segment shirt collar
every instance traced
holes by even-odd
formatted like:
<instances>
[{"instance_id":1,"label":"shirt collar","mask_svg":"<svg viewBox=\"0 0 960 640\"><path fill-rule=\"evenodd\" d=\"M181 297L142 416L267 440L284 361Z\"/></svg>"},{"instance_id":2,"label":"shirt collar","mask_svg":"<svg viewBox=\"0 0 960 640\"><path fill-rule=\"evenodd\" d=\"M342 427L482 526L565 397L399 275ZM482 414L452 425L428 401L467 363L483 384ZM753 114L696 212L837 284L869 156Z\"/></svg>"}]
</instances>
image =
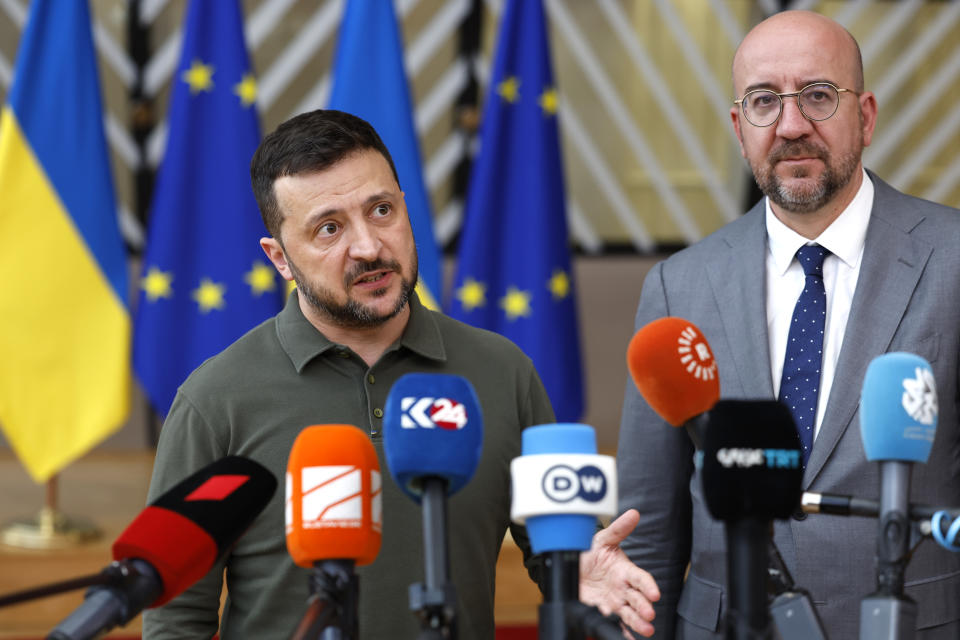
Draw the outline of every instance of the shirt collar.
<instances>
[{"instance_id":1,"label":"shirt collar","mask_svg":"<svg viewBox=\"0 0 960 640\"><path fill-rule=\"evenodd\" d=\"M331 341L308 321L300 309L297 292L292 291L283 309L277 316L276 328L279 341L298 373L301 373L308 363L316 357L341 345ZM431 360L446 361L446 356L441 333L433 313L422 305L417 294L413 292L409 302L411 311L407 325L398 343L386 350L390 351L403 347Z\"/></svg>"},{"instance_id":2,"label":"shirt collar","mask_svg":"<svg viewBox=\"0 0 960 640\"><path fill-rule=\"evenodd\" d=\"M827 249L851 268L857 265L861 258L874 197L874 187L866 171L862 170L863 178L859 189L854 198L843 212L813 241ZM769 198L765 198L765 216L769 250L776 273L783 275L790 266L798 249L810 241L783 224L774 214L770 205Z\"/></svg>"}]
</instances>

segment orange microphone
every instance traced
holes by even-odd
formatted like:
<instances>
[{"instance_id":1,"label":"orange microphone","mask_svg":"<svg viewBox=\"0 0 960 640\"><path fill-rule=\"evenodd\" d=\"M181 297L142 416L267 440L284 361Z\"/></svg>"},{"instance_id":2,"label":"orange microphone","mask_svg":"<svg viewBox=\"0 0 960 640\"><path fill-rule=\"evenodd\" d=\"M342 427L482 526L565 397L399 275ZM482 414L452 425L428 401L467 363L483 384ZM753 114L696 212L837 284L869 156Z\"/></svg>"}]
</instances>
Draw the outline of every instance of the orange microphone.
<instances>
[{"instance_id":1,"label":"orange microphone","mask_svg":"<svg viewBox=\"0 0 960 640\"><path fill-rule=\"evenodd\" d=\"M380 550L382 537L382 493L379 463L373 445L365 432L352 425L332 424L306 427L297 437L291 450L287 466L285 515L287 548L295 564L312 570L307 612L294 634L295 639L325 637L358 638L357 606L359 582L353 568L373 562Z\"/></svg>"},{"instance_id":2,"label":"orange microphone","mask_svg":"<svg viewBox=\"0 0 960 640\"><path fill-rule=\"evenodd\" d=\"M663 317L640 328L630 341L627 352L628 369L640 393L654 411L674 427L686 426L696 446L700 448L700 429L691 422L711 409L719 399L720 389L717 365L707 341L700 330L693 323L678 317Z\"/></svg>"}]
</instances>

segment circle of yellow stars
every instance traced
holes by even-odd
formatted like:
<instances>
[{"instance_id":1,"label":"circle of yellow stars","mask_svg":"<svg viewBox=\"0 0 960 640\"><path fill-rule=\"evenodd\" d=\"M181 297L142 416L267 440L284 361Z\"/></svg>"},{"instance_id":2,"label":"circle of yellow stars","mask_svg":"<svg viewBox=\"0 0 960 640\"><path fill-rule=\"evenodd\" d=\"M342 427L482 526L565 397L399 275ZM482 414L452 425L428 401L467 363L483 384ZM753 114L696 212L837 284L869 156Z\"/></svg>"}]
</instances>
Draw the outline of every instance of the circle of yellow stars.
<instances>
[{"instance_id":1,"label":"circle of yellow stars","mask_svg":"<svg viewBox=\"0 0 960 640\"><path fill-rule=\"evenodd\" d=\"M183 71L181 78L189 87L191 95L196 95L202 92L212 92L214 85L214 79L215 70L212 64L206 64L202 61L196 59L191 62L190 68ZM252 73L247 72L239 82L233 85L233 93L238 96L242 105L247 108L255 104L258 93L258 88L256 80Z\"/></svg>"},{"instance_id":2,"label":"circle of yellow stars","mask_svg":"<svg viewBox=\"0 0 960 640\"><path fill-rule=\"evenodd\" d=\"M532 292L510 285L507 289L505 295L498 300L498 305L504 312L508 320L514 320L532 315ZM487 285L470 277L466 277L460 287L455 290L454 295L460 302L464 310L469 312L487 305ZM544 285L549 290L553 299L559 301L567 297L570 293L571 285L567 272L559 268L554 270L551 276Z\"/></svg>"},{"instance_id":3,"label":"circle of yellow stars","mask_svg":"<svg viewBox=\"0 0 960 640\"><path fill-rule=\"evenodd\" d=\"M200 312L205 313L214 310L222 310L226 305L226 284L216 282L209 278L202 278L198 287L191 291L191 297L196 303ZM172 284L174 279L173 272L164 271L155 266L149 268L139 282L148 302L155 302L162 298L171 299L174 293ZM243 279L250 289L251 294L255 297L276 290L275 269L261 261L254 261L250 270L244 274Z\"/></svg>"}]
</instances>

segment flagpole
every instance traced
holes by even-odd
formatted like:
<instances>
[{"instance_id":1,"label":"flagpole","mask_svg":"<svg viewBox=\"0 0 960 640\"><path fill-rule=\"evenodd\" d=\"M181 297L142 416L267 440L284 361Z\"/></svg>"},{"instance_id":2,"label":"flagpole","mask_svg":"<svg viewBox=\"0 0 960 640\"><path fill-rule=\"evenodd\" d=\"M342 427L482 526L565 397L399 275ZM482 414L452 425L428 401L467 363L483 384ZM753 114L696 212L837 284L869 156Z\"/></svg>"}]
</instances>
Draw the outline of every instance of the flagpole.
<instances>
[{"instance_id":1,"label":"flagpole","mask_svg":"<svg viewBox=\"0 0 960 640\"><path fill-rule=\"evenodd\" d=\"M58 473L48 479L45 485L45 504L35 517L18 519L5 524L0 530L0 542L10 546L32 549L57 549L72 548L98 539L103 533L88 520L68 517L58 510Z\"/></svg>"}]
</instances>

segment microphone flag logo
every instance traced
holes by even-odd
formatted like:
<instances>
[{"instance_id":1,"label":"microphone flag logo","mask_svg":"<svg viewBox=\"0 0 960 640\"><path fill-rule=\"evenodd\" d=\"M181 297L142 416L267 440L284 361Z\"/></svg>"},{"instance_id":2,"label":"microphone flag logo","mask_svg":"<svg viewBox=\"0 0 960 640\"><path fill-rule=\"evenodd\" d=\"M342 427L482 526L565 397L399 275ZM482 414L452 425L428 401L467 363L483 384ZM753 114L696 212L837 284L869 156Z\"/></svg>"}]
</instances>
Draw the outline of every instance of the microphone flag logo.
<instances>
[{"instance_id":1,"label":"microphone flag logo","mask_svg":"<svg viewBox=\"0 0 960 640\"><path fill-rule=\"evenodd\" d=\"M304 467L301 472L302 508L302 525L304 529L334 528L361 528L363 523L363 512L364 498L362 488L362 467L350 465L333 465L327 466ZM371 470L371 495L367 498L371 501L372 511L372 523L375 529L382 527L382 508L380 475L378 471Z\"/></svg>"},{"instance_id":2,"label":"microphone flag logo","mask_svg":"<svg viewBox=\"0 0 960 640\"><path fill-rule=\"evenodd\" d=\"M220 501L226 498L249 480L250 476L246 475L230 474L219 474L208 479L184 498L185 502L204 500Z\"/></svg>"},{"instance_id":3,"label":"microphone flag logo","mask_svg":"<svg viewBox=\"0 0 960 640\"><path fill-rule=\"evenodd\" d=\"M464 428L468 422L466 407L461 403L450 398L414 397L402 397L401 402L401 427L406 429L425 428L431 429L437 427L446 430L458 430Z\"/></svg>"},{"instance_id":4,"label":"microphone flag logo","mask_svg":"<svg viewBox=\"0 0 960 640\"><path fill-rule=\"evenodd\" d=\"M932 372L927 368L915 367L915 378L905 378L902 382L904 392L902 396L902 406L909 416L924 425L930 425L935 424L938 413L938 403L935 382Z\"/></svg>"},{"instance_id":5,"label":"microphone flag logo","mask_svg":"<svg viewBox=\"0 0 960 640\"><path fill-rule=\"evenodd\" d=\"M717 375L717 364L713 357L706 340L694 326L688 326L681 331L677 341L677 352L680 357L680 362L695 378L703 380L713 380Z\"/></svg>"}]
</instances>

